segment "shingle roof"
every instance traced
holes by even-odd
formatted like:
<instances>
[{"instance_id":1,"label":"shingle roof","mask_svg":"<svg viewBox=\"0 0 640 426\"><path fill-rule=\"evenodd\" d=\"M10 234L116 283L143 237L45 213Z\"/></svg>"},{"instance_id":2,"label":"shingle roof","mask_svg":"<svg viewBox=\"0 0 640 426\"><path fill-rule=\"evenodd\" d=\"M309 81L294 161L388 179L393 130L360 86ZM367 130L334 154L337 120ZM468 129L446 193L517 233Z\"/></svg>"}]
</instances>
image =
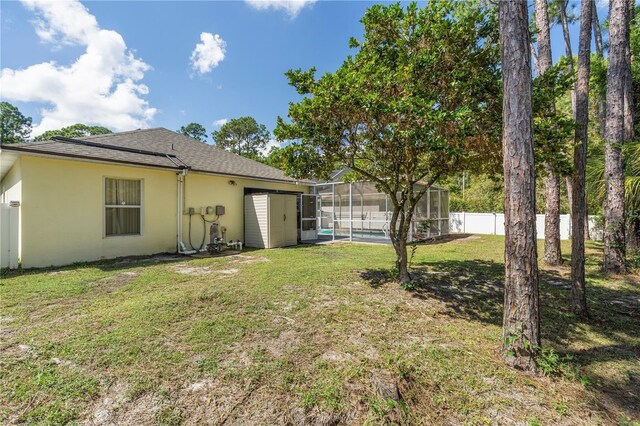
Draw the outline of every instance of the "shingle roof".
<instances>
[{"instance_id":1,"label":"shingle roof","mask_svg":"<svg viewBox=\"0 0 640 426\"><path fill-rule=\"evenodd\" d=\"M155 128L151 129L138 130L102 135L87 136L77 140L89 142L89 144L83 144L54 140L22 143L2 146L2 150L21 152L121 163L143 166L149 166L178 169L181 164L187 166L194 171L234 176L290 182L312 183L311 181L297 180L287 176L280 170L261 163L226 151L164 128ZM110 149L106 146L119 147L165 154L168 156L157 155L141 152L133 152Z\"/></svg>"}]
</instances>

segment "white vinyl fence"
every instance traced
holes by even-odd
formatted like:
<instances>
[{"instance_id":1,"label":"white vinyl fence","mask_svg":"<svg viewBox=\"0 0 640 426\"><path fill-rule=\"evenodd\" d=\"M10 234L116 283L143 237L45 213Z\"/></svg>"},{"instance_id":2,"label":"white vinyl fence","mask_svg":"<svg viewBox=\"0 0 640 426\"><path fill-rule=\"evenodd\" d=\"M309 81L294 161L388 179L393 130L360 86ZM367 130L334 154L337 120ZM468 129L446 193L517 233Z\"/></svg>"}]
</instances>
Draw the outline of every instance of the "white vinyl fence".
<instances>
[{"instance_id":1,"label":"white vinyl fence","mask_svg":"<svg viewBox=\"0 0 640 426\"><path fill-rule=\"evenodd\" d=\"M494 235L504 235L504 213L481 213L449 212L449 227L451 233L489 234ZM571 231L571 224L569 214L560 215L560 238L564 240L570 239ZM537 236L538 239L544 239L545 223L545 214L536 215L537 220L536 224ZM589 216L590 237L595 240L599 240L602 238L601 231L595 228L595 216Z\"/></svg>"}]
</instances>

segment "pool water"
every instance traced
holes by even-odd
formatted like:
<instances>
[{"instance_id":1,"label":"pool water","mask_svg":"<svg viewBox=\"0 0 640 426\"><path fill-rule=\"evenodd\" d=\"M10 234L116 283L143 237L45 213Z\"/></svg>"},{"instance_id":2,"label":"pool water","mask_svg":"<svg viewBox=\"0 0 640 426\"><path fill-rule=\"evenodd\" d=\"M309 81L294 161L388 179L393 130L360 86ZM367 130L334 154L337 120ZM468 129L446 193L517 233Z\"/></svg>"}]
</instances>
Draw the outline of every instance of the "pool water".
<instances>
[{"instance_id":1,"label":"pool water","mask_svg":"<svg viewBox=\"0 0 640 426\"><path fill-rule=\"evenodd\" d=\"M352 233L352 238L377 239L388 239L382 231L355 231L355 229ZM321 229L317 232L319 236L332 236L334 232L330 229ZM336 238L349 238L348 231L343 234L336 234Z\"/></svg>"}]
</instances>

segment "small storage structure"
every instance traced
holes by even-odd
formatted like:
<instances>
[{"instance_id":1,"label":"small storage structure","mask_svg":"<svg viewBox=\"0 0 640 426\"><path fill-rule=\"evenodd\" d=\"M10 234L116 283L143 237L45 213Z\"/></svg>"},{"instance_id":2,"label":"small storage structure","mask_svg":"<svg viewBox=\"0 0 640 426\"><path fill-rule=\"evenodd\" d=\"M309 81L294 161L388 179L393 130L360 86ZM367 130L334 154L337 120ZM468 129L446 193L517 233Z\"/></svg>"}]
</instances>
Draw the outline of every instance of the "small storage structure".
<instances>
[{"instance_id":1,"label":"small storage structure","mask_svg":"<svg viewBox=\"0 0 640 426\"><path fill-rule=\"evenodd\" d=\"M259 248L273 248L297 245L297 195L285 194L265 193L267 194L251 194L245 195L244 211L245 219L245 246Z\"/></svg>"}]
</instances>

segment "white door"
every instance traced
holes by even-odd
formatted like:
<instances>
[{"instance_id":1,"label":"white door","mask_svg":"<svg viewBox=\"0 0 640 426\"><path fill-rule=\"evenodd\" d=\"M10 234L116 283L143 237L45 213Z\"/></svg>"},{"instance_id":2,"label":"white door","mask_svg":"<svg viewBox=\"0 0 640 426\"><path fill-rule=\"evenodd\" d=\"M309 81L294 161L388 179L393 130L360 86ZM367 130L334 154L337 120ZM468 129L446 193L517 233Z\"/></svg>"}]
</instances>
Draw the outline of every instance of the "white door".
<instances>
[{"instance_id":1,"label":"white door","mask_svg":"<svg viewBox=\"0 0 640 426\"><path fill-rule=\"evenodd\" d=\"M295 195L279 194L269 194L269 214L270 218L269 241L269 248L291 246L297 244L297 199Z\"/></svg>"},{"instance_id":2,"label":"white door","mask_svg":"<svg viewBox=\"0 0 640 426\"><path fill-rule=\"evenodd\" d=\"M284 227L284 246L292 246L297 244L297 197L294 195L284 195L285 200L284 205L284 213L283 217Z\"/></svg>"},{"instance_id":3,"label":"white door","mask_svg":"<svg viewBox=\"0 0 640 426\"><path fill-rule=\"evenodd\" d=\"M282 247L284 243L284 222L283 218L285 213L284 207L284 199L279 195L275 194L271 194L268 196L269 208L269 239L267 248L271 248Z\"/></svg>"}]
</instances>

